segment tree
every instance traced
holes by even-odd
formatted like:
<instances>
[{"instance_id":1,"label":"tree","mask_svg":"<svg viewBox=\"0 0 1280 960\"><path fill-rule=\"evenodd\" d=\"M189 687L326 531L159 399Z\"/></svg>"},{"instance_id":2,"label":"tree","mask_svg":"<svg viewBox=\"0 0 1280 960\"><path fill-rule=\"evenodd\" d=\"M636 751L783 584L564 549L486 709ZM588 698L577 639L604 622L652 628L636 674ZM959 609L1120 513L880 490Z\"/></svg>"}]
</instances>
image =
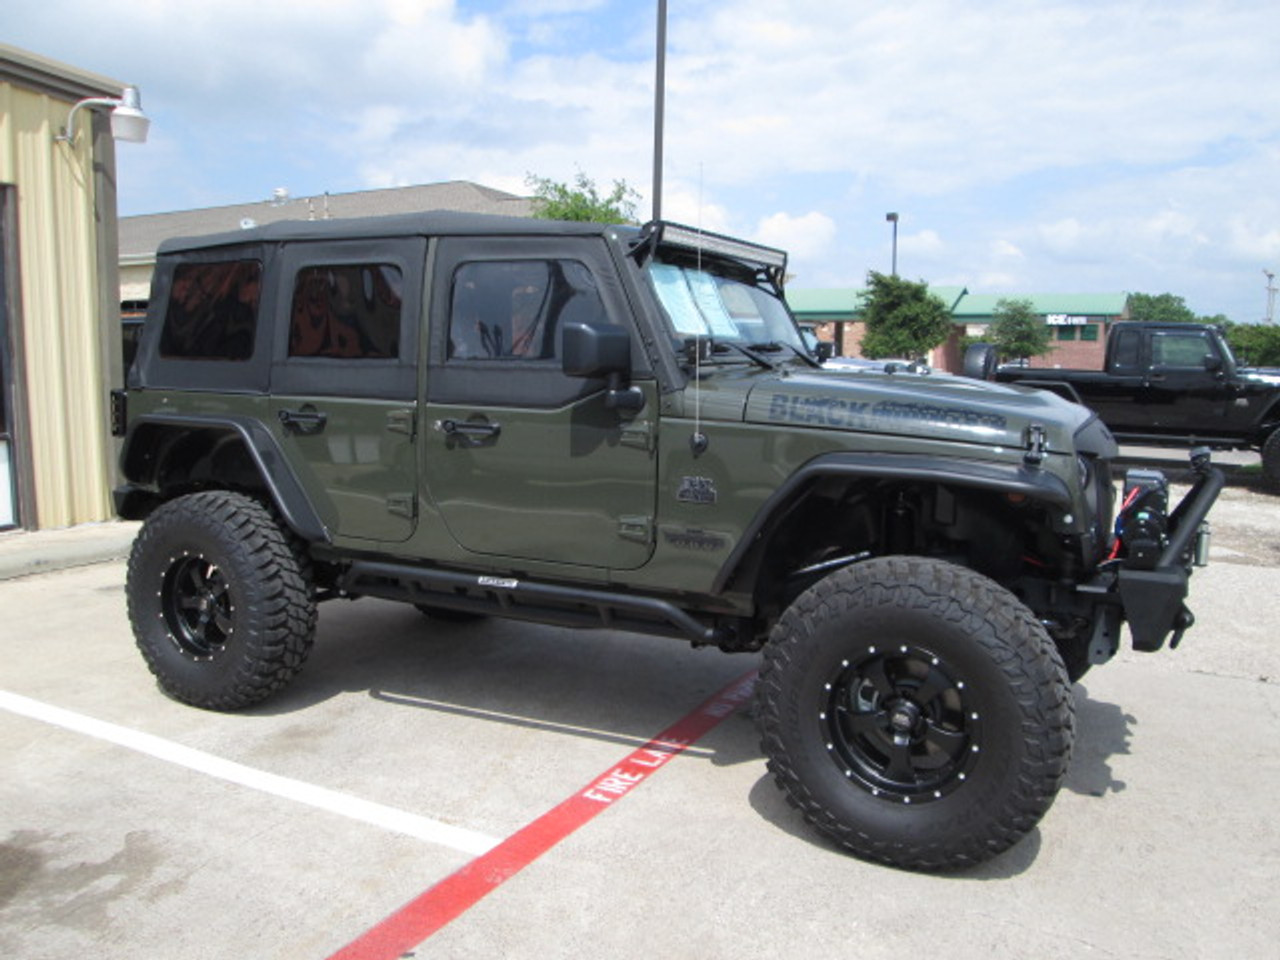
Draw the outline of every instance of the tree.
<instances>
[{"instance_id":1,"label":"tree","mask_svg":"<svg viewBox=\"0 0 1280 960\"><path fill-rule=\"evenodd\" d=\"M1261 324L1238 324L1230 323L1225 325L1225 333L1233 352L1241 363L1251 366L1270 367L1280 367L1280 326Z\"/></svg>"},{"instance_id":2,"label":"tree","mask_svg":"<svg viewBox=\"0 0 1280 960\"><path fill-rule=\"evenodd\" d=\"M1197 316L1186 304L1183 297L1168 293L1156 295L1134 293L1128 295L1129 320L1136 321L1202 323L1227 327L1233 322L1223 314Z\"/></svg>"},{"instance_id":3,"label":"tree","mask_svg":"<svg viewBox=\"0 0 1280 960\"><path fill-rule=\"evenodd\" d=\"M1001 359L1025 359L1047 353L1051 348L1050 329L1036 312L1031 301L1025 298L1003 299L998 300L993 314L994 318L987 331L987 339L995 345Z\"/></svg>"},{"instance_id":4,"label":"tree","mask_svg":"<svg viewBox=\"0 0 1280 960\"><path fill-rule=\"evenodd\" d=\"M572 186L530 174L526 178L526 183L534 193L534 216L538 218L615 224L622 223L635 223L635 207L640 195L623 180L614 181L612 192L601 198L594 181L579 170Z\"/></svg>"},{"instance_id":5,"label":"tree","mask_svg":"<svg viewBox=\"0 0 1280 960\"><path fill-rule=\"evenodd\" d=\"M942 300L929 292L927 284L922 281L914 282L870 270L867 280L867 289L860 296L863 302L861 312L866 328L860 351L869 358L899 357L915 359L925 356L930 350L946 341L954 329L950 311Z\"/></svg>"},{"instance_id":6,"label":"tree","mask_svg":"<svg viewBox=\"0 0 1280 960\"><path fill-rule=\"evenodd\" d=\"M1184 298L1168 293L1154 295L1139 293L1133 293L1128 296L1129 319L1133 321L1172 322L1199 322L1200 318L1186 305Z\"/></svg>"}]
</instances>

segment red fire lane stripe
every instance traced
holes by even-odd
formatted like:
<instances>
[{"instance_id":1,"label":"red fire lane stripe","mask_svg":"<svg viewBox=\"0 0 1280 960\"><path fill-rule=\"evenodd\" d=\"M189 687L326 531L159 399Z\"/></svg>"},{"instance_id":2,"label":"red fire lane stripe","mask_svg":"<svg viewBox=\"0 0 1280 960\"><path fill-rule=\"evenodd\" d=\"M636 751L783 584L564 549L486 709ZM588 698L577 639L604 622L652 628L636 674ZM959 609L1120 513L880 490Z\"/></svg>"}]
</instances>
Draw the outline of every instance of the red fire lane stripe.
<instances>
[{"instance_id":1,"label":"red fire lane stripe","mask_svg":"<svg viewBox=\"0 0 1280 960\"><path fill-rule=\"evenodd\" d=\"M482 898L626 795L734 712L751 697L756 677L754 670L728 685L704 704L610 768L566 800L429 889L331 956L330 960L396 960L473 906Z\"/></svg>"}]
</instances>

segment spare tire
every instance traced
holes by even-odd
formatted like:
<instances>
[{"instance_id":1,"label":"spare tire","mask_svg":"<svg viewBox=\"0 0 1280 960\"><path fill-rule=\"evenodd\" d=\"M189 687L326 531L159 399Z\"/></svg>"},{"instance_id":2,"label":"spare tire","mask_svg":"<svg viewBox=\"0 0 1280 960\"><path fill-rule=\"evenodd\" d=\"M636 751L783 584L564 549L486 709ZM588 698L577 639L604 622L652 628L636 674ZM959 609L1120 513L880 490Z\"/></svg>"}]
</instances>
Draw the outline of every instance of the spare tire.
<instances>
[{"instance_id":1,"label":"spare tire","mask_svg":"<svg viewBox=\"0 0 1280 960\"><path fill-rule=\"evenodd\" d=\"M973 343L966 349L963 361L963 376L981 380L993 380L997 364L997 353L994 345L987 343Z\"/></svg>"}]
</instances>

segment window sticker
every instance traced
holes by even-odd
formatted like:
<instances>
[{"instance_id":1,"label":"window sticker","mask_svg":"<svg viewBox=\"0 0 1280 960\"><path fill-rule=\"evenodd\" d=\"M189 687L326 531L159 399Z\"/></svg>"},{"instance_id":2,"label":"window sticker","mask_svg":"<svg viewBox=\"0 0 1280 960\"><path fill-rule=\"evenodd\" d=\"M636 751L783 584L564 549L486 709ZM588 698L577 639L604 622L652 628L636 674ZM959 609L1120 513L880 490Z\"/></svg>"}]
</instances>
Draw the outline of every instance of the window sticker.
<instances>
[{"instance_id":1,"label":"window sticker","mask_svg":"<svg viewBox=\"0 0 1280 960\"><path fill-rule=\"evenodd\" d=\"M703 316L713 336L737 338L739 334L738 328L729 314L720 295L715 279L706 273L685 271L685 277L692 291L695 303Z\"/></svg>"},{"instance_id":2,"label":"window sticker","mask_svg":"<svg viewBox=\"0 0 1280 960\"><path fill-rule=\"evenodd\" d=\"M684 336L706 336L710 330L699 311L680 268L669 264L654 263L650 265L649 271L661 302L672 322L677 333Z\"/></svg>"}]
</instances>

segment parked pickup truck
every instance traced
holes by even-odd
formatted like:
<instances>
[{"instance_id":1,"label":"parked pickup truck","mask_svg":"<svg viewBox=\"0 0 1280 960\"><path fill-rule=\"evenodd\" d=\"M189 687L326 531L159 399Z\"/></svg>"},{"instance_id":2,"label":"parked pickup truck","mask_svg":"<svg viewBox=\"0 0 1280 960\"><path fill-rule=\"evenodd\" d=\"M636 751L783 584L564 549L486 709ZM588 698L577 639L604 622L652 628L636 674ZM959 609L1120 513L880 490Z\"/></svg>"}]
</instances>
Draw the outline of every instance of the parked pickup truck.
<instances>
[{"instance_id":1,"label":"parked pickup truck","mask_svg":"<svg viewBox=\"0 0 1280 960\"><path fill-rule=\"evenodd\" d=\"M1006 365L992 369L989 350L976 349L966 357L966 372L987 379L1047 389L1094 409L1121 443L1160 446L1206 446L1216 449L1251 449L1261 451L1264 476L1272 487L1280 488L1280 370L1249 369L1239 365L1221 331L1210 324L1123 322L1111 328L1103 370L1040 368Z\"/></svg>"}]
</instances>

